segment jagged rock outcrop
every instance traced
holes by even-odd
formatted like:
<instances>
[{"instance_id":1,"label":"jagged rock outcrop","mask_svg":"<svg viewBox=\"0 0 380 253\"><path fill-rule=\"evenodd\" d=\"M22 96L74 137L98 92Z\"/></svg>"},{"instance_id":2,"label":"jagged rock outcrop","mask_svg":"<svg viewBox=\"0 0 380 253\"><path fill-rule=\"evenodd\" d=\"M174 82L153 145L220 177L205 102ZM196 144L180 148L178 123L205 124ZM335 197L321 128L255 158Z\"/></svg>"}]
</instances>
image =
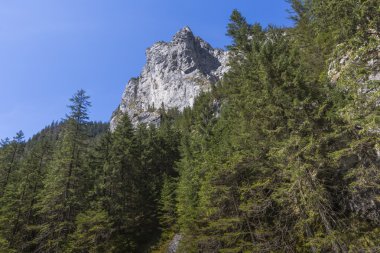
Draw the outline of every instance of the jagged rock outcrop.
<instances>
[{"instance_id":1,"label":"jagged rock outcrop","mask_svg":"<svg viewBox=\"0 0 380 253\"><path fill-rule=\"evenodd\" d=\"M141 123L148 123L159 124L160 118L158 111L163 105L165 109L176 108L182 111L185 107L192 106L195 98L203 91L208 91L212 85L218 81L228 69L227 65L228 57L228 53L222 50L213 48L206 42L193 34L189 27L185 27L175 34L171 42L158 42L146 50L147 61L139 77L130 79L122 96L122 101L112 117L110 125L112 130L114 130L121 116L127 112L134 125Z\"/></svg>"}]
</instances>

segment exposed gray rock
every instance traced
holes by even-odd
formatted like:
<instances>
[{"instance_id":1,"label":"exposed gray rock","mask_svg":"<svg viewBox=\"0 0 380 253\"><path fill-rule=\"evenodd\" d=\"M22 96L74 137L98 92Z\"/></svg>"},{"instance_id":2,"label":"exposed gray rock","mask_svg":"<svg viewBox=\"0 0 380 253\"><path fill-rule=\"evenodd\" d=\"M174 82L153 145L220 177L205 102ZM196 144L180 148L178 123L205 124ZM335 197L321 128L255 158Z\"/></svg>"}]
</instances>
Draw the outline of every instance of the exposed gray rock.
<instances>
[{"instance_id":1,"label":"exposed gray rock","mask_svg":"<svg viewBox=\"0 0 380 253\"><path fill-rule=\"evenodd\" d=\"M167 248L167 253L176 253L178 249L179 244L182 238L183 237L179 234L175 234L175 235L169 245L168 250Z\"/></svg>"},{"instance_id":2,"label":"exposed gray rock","mask_svg":"<svg viewBox=\"0 0 380 253\"><path fill-rule=\"evenodd\" d=\"M329 66L328 75L331 81L332 85L337 85L342 92L354 94L356 93L356 101L355 108L347 108L346 112L346 116L353 119L362 117L363 112L367 113L371 111L379 110L380 106L380 38L377 36L373 36L367 44L355 49L344 44L338 45L336 49L336 53L333 58ZM374 134L380 134L380 129L378 125L368 121L368 125L362 125L357 127Z\"/></svg>"},{"instance_id":3,"label":"exposed gray rock","mask_svg":"<svg viewBox=\"0 0 380 253\"><path fill-rule=\"evenodd\" d=\"M144 123L148 123L159 124L160 120L158 109L163 106L167 109L176 108L180 110L193 105L195 99L201 92L210 90L211 84L216 83L228 69L227 65L228 57L228 53L222 50L213 48L206 42L193 34L189 27L185 27L175 34L171 42L158 42L146 50L147 62L138 78L133 78L129 81L123 94L121 103L111 119L111 130L115 129L120 118L123 114L127 113L131 119L133 124Z\"/></svg>"},{"instance_id":4,"label":"exposed gray rock","mask_svg":"<svg viewBox=\"0 0 380 253\"><path fill-rule=\"evenodd\" d=\"M380 195L380 191L373 191L371 190L365 191L361 188L359 188L356 193L352 195L350 200L349 202L349 206L352 211L361 217L370 221L374 224L380 225L380 202L376 198Z\"/></svg>"}]
</instances>

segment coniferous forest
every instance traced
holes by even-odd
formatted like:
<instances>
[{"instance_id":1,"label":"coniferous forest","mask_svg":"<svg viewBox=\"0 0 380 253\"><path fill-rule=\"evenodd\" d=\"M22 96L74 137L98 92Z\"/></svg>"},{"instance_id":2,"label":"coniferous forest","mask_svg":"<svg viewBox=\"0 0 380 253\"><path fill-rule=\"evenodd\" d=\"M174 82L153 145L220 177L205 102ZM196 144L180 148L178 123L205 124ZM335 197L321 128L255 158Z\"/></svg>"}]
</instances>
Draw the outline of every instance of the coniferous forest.
<instances>
[{"instance_id":1,"label":"coniferous forest","mask_svg":"<svg viewBox=\"0 0 380 253\"><path fill-rule=\"evenodd\" d=\"M90 99L84 90L78 90L68 102L69 112L62 121L53 123L28 140L19 132L12 138L0 142L0 253L25 252L92 252L166 252L174 236L179 240L178 252L374 252L380 251L380 82L371 77L380 71L380 0L292 0L290 15L296 25L288 28L249 24L237 10L231 14L226 33L231 37L229 71L211 91L200 95L193 106L182 111L160 108L161 123L158 127L144 124L134 127L126 114L111 133L107 124L89 120Z\"/></svg>"}]
</instances>

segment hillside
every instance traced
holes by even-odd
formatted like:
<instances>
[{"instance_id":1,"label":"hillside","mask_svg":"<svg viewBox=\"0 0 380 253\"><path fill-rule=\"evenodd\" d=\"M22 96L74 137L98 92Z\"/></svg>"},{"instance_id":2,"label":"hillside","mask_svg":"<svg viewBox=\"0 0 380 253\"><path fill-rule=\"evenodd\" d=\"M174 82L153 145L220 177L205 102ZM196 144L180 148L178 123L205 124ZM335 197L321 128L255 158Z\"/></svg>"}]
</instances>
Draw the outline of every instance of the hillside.
<instances>
[{"instance_id":1,"label":"hillside","mask_svg":"<svg viewBox=\"0 0 380 253\"><path fill-rule=\"evenodd\" d=\"M69 101L70 112L61 124L54 124L26 143L21 132L12 140L2 140L0 150L0 252L151 252L160 253L223 252L227 253L264 252L380 252L380 6L378 0L306 0L293 0L291 14L295 25L289 28L251 24L236 10L232 12L226 31L232 40L226 51L214 49L186 27L176 33L171 42L158 42L147 50L147 62L139 77L130 80L122 96L121 104L112 116L110 125L90 122L88 115L90 99L84 90L79 90Z\"/></svg>"}]
</instances>

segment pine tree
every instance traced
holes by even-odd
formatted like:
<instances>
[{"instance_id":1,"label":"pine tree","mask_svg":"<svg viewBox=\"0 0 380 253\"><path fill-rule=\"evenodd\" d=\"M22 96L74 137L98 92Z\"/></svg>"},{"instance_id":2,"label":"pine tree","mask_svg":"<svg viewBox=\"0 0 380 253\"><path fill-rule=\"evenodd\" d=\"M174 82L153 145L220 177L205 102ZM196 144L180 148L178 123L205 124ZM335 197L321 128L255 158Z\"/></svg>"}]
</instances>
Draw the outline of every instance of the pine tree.
<instances>
[{"instance_id":1,"label":"pine tree","mask_svg":"<svg viewBox=\"0 0 380 253\"><path fill-rule=\"evenodd\" d=\"M23 151L24 145L25 144L24 139L24 135L22 131L19 131L13 139L12 141L6 140L2 140L0 157L1 161L0 166L1 164L0 171L0 198L3 196L9 183L10 183L12 175L17 170L20 158Z\"/></svg>"},{"instance_id":2,"label":"pine tree","mask_svg":"<svg viewBox=\"0 0 380 253\"><path fill-rule=\"evenodd\" d=\"M76 215L86 206L86 196L88 189L87 181L88 173L88 169L84 161L87 154L87 147L85 127L88 119L88 108L90 105L89 99L84 90L79 90L70 100L71 104L68 106L70 110L70 114L66 116L65 126L61 135L44 181L44 189L39 195L38 209L39 215L44 218L39 226L39 232L37 237L38 245L37 252L57 252L62 251L66 243L68 234L74 230L74 223Z\"/></svg>"},{"instance_id":3,"label":"pine tree","mask_svg":"<svg viewBox=\"0 0 380 253\"><path fill-rule=\"evenodd\" d=\"M50 141L45 136L41 141L37 142L33 147L28 147L28 151L24 156L23 160L20 165L20 169L17 176L18 180L17 185L9 192L4 197L5 202L3 206L3 209L8 225L2 224L9 229L8 234L11 247L16 247L19 251L26 252L30 250L30 244L33 237L33 229L30 229L33 224L35 224L36 220L35 206L38 194L44 185L42 184L46 171L46 166L50 159L52 146Z\"/></svg>"}]
</instances>

